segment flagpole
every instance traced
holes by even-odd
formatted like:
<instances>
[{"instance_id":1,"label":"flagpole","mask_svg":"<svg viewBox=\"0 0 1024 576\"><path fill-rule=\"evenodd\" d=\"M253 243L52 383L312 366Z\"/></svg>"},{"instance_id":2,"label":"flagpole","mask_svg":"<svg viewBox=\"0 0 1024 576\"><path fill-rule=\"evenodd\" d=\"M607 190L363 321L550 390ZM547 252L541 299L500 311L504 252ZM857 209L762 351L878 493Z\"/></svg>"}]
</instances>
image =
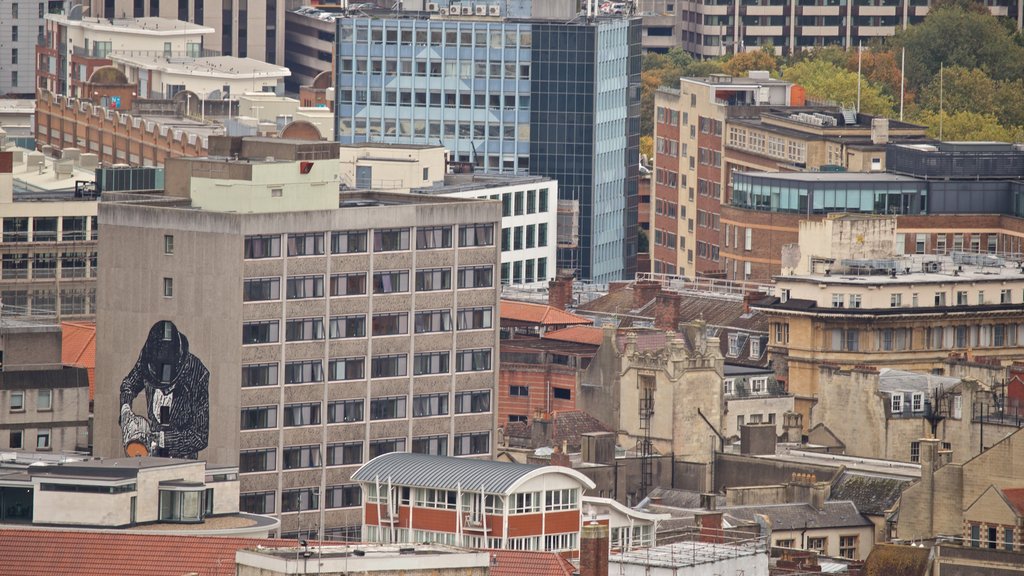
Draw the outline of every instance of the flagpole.
<instances>
[{"instance_id":1,"label":"flagpole","mask_svg":"<svg viewBox=\"0 0 1024 576\"><path fill-rule=\"evenodd\" d=\"M905 54L906 50L904 46L902 50L901 63L901 75L900 98L900 120L902 123L904 116L905 85Z\"/></svg>"},{"instance_id":2,"label":"flagpole","mask_svg":"<svg viewBox=\"0 0 1024 576\"><path fill-rule=\"evenodd\" d=\"M944 114L943 107L943 100L944 92L943 79L944 63L940 63L940 101L939 134L939 140L941 141L943 138L943 118Z\"/></svg>"},{"instance_id":3,"label":"flagpole","mask_svg":"<svg viewBox=\"0 0 1024 576\"><path fill-rule=\"evenodd\" d=\"M857 73L858 77L857 86L857 103L856 108L858 113L860 112L861 104L861 80L862 58L862 43L860 40L858 43L858 69Z\"/></svg>"}]
</instances>

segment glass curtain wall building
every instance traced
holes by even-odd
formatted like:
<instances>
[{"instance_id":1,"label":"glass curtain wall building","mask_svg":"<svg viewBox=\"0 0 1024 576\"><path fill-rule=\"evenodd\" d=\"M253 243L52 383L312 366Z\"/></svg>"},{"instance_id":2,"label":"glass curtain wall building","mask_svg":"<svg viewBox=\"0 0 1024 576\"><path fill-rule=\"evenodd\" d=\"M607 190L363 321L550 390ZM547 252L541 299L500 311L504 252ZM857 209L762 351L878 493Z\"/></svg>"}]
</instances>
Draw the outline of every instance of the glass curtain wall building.
<instances>
[{"instance_id":1,"label":"glass curtain wall building","mask_svg":"<svg viewBox=\"0 0 1024 576\"><path fill-rule=\"evenodd\" d=\"M429 18L397 15L392 17L338 19L336 70L336 135L340 143L377 142L407 144L441 144L449 150L453 161L472 163L477 171L541 175L559 180L559 199L578 202L578 236L560 243L557 267L575 269L577 277L607 282L635 272L639 129L640 28L638 19L602 18L591 21L524 20L446 17Z\"/></svg>"}]
</instances>

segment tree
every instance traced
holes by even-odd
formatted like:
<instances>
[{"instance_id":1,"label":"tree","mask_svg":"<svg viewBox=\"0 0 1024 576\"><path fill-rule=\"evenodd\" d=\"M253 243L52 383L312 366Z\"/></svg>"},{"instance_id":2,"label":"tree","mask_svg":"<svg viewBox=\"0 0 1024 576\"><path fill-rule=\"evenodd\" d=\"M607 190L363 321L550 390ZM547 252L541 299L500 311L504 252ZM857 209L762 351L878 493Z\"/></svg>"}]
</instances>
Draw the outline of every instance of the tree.
<instances>
[{"instance_id":1,"label":"tree","mask_svg":"<svg viewBox=\"0 0 1024 576\"><path fill-rule=\"evenodd\" d=\"M899 53L901 48L906 48L906 74L909 86L915 89L931 81L942 65L949 67L957 66L970 69L979 68L995 80L1014 79L1024 76L1024 48L1017 44L1012 34L996 18L987 12L967 11L958 6L933 8L923 22L897 32L890 43L892 53Z\"/></svg>"},{"instance_id":2,"label":"tree","mask_svg":"<svg viewBox=\"0 0 1024 576\"><path fill-rule=\"evenodd\" d=\"M850 50L845 65L848 70L854 72L858 71L858 60L863 77L881 87L886 94L898 102L901 88L901 75L899 63L896 54L880 47L862 50L859 57L857 50Z\"/></svg>"},{"instance_id":3,"label":"tree","mask_svg":"<svg viewBox=\"0 0 1024 576\"><path fill-rule=\"evenodd\" d=\"M644 56L642 62L641 87L641 135L653 135L654 109L654 93L662 86L677 88L681 77L688 76L702 76L721 71L721 63L716 61L701 62L693 60L686 52L679 48L674 48L665 54L649 53Z\"/></svg>"},{"instance_id":4,"label":"tree","mask_svg":"<svg viewBox=\"0 0 1024 576\"><path fill-rule=\"evenodd\" d=\"M800 85L805 89L808 96L814 99L831 100L842 106L851 107L856 106L858 77L855 73L823 60L804 60L783 70L783 78ZM884 94L878 86L867 80L861 80L861 111L873 115L891 117L893 112L893 100Z\"/></svg>"},{"instance_id":5,"label":"tree","mask_svg":"<svg viewBox=\"0 0 1024 576\"><path fill-rule=\"evenodd\" d=\"M918 99L919 104L924 108L937 113L940 109L940 98L942 109L949 113L970 112L987 115L995 115L997 111L997 94L998 84L980 69L969 69L961 67L951 67L941 71L941 77L937 75L921 89Z\"/></svg>"},{"instance_id":6,"label":"tree","mask_svg":"<svg viewBox=\"0 0 1024 576\"><path fill-rule=\"evenodd\" d=\"M1010 127L1001 125L996 117L991 114L982 114L966 111L952 113L945 111L940 115L937 111L924 110L915 120L928 127L928 136L934 138L940 138L940 117L941 119L941 139L948 141L987 141L1010 142L1020 141L1024 133L1020 127Z\"/></svg>"},{"instance_id":7,"label":"tree","mask_svg":"<svg viewBox=\"0 0 1024 576\"><path fill-rule=\"evenodd\" d=\"M751 70L765 70L770 72L773 76L777 76L779 63L772 46L767 45L758 50L735 54L722 64L722 68L725 73L735 77L746 77Z\"/></svg>"}]
</instances>

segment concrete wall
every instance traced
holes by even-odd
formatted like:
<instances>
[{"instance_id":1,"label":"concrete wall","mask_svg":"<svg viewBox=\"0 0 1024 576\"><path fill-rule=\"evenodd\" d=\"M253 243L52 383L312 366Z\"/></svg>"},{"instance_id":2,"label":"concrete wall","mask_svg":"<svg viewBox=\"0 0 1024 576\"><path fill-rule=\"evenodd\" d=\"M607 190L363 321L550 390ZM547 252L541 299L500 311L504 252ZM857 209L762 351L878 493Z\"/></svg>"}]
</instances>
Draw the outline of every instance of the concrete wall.
<instances>
[{"instance_id":1,"label":"concrete wall","mask_svg":"<svg viewBox=\"0 0 1024 576\"><path fill-rule=\"evenodd\" d=\"M35 488L33 502L33 522L39 524L52 524L102 526L123 526L131 523L131 499L137 495L131 492L113 494L48 491L40 491L38 483ZM153 494L153 506L157 506L157 496Z\"/></svg>"},{"instance_id":2,"label":"concrete wall","mask_svg":"<svg viewBox=\"0 0 1024 576\"><path fill-rule=\"evenodd\" d=\"M4 415L0 422L0 447L29 451L64 451L87 450L90 441L89 432L90 425L88 377L85 369L73 368L45 370L25 370L0 373L0 412ZM16 411L11 409L11 397L15 394L22 394L24 409ZM40 408L39 399L41 393L48 393L50 397L50 408ZM38 443L40 432L50 434L49 446L40 447ZM21 446L12 445L11 432L21 431Z\"/></svg>"},{"instance_id":3,"label":"concrete wall","mask_svg":"<svg viewBox=\"0 0 1024 576\"><path fill-rule=\"evenodd\" d=\"M0 349L3 353L3 371L37 370L43 368L53 368L59 366L61 362L62 341L61 332L58 326L42 326L21 331L7 331L0 335Z\"/></svg>"},{"instance_id":4,"label":"concrete wall","mask_svg":"<svg viewBox=\"0 0 1024 576\"><path fill-rule=\"evenodd\" d=\"M746 397L729 397L726 401L726 410L723 416L723 425L722 434L727 438L737 437L741 434L738 425L738 417L743 416L743 422L749 424L753 415L760 415L762 424L769 424L769 415L774 415L774 421L777 436L783 434L783 413L794 410L794 396L759 396L753 395Z\"/></svg>"},{"instance_id":5,"label":"concrete wall","mask_svg":"<svg viewBox=\"0 0 1024 576\"><path fill-rule=\"evenodd\" d=\"M340 147L339 172L342 183L351 188L357 188L357 168L369 168L372 172L370 186L377 190L406 191L415 187L431 186L435 182L443 181L445 173L445 158L447 154L443 147L437 147L352 145Z\"/></svg>"},{"instance_id":6,"label":"concrete wall","mask_svg":"<svg viewBox=\"0 0 1024 576\"><path fill-rule=\"evenodd\" d=\"M832 480L838 472L838 468L809 464L803 464L732 454L717 454L715 460L715 488L720 489L724 487L758 486L774 484L783 484L791 481L794 473L809 474L814 474L819 481Z\"/></svg>"}]
</instances>

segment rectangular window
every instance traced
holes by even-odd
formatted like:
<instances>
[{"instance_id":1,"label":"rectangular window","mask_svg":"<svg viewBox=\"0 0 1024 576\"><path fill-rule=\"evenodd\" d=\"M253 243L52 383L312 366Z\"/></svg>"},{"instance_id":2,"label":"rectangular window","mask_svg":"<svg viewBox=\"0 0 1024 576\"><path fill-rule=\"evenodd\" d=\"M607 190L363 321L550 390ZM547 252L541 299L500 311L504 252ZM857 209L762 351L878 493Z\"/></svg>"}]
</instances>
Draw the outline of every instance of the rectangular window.
<instances>
[{"instance_id":1,"label":"rectangular window","mask_svg":"<svg viewBox=\"0 0 1024 576\"><path fill-rule=\"evenodd\" d=\"M323 276L317 275L312 276L297 276L288 278L286 288L286 297L290 300L294 299L321 298L324 294L324 281Z\"/></svg>"},{"instance_id":2,"label":"rectangular window","mask_svg":"<svg viewBox=\"0 0 1024 576\"><path fill-rule=\"evenodd\" d=\"M14 449L23 449L23 431L19 430L11 430L9 437L9 448Z\"/></svg>"},{"instance_id":3,"label":"rectangular window","mask_svg":"<svg viewBox=\"0 0 1024 576\"><path fill-rule=\"evenodd\" d=\"M450 310L435 310L415 313L415 333L447 332L452 330L451 314Z\"/></svg>"},{"instance_id":4,"label":"rectangular window","mask_svg":"<svg viewBox=\"0 0 1024 576\"><path fill-rule=\"evenodd\" d=\"M545 496L545 509L549 511L568 510L577 509L579 506L579 491L575 489L562 489L558 490L547 490Z\"/></svg>"},{"instance_id":5,"label":"rectangular window","mask_svg":"<svg viewBox=\"0 0 1024 576\"><path fill-rule=\"evenodd\" d=\"M352 358L337 358L329 360L329 380L334 381L357 380L364 378L364 372L365 360L361 357L356 357Z\"/></svg>"},{"instance_id":6,"label":"rectangular window","mask_svg":"<svg viewBox=\"0 0 1024 576\"><path fill-rule=\"evenodd\" d=\"M174 235L164 235L164 254L170 255L174 253ZM65 218L65 222L68 220Z\"/></svg>"},{"instance_id":7,"label":"rectangular window","mask_svg":"<svg viewBox=\"0 0 1024 576\"><path fill-rule=\"evenodd\" d=\"M540 189L538 196L538 212L543 213L548 212L548 189Z\"/></svg>"},{"instance_id":8,"label":"rectangular window","mask_svg":"<svg viewBox=\"0 0 1024 576\"><path fill-rule=\"evenodd\" d=\"M319 445L309 445L305 446L296 446L283 448L283 462L282 466L284 470L304 468L318 467L322 466L320 447Z\"/></svg>"},{"instance_id":9,"label":"rectangular window","mask_svg":"<svg viewBox=\"0 0 1024 576\"><path fill-rule=\"evenodd\" d=\"M529 390L528 386L516 385L510 385L509 390L509 395L515 397L529 397Z\"/></svg>"},{"instance_id":10,"label":"rectangular window","mask_svg":"<svg viewBox=\"0 0 1024 576\"><path fill-rule=\"evenodd\" d=\"M272 491L267 492L247 493L241 493L239 511L253 514L273 514L275 510L276 493Z\"/></svg>"},{"instance_id":11,"label":"rectangular window","mask_svg":"<svg viewBox=\"0 0 1024 576\"><path fill-rule=\"evenodd\" d=\"M479 432L481 433L462 434L454 436L454 456L489 454L489 432Z\"/></svg>"},{"instance_id":12,"label":"rectangular window","mask_svg":"<svg viewBox=\"0 0 1024 576\"><path fill-rule=\"evenodd\" d=\"M401 293L409 291L409 271L388 271L386 272L378 272L374 273L374 294Z\"/></svg>"},{"instance_id":13,"label":"rectangular window","mask_svg":"<svg viewBox=\"0 0 1024 576\"><path fill-rule=\"evenodd\" d=\"M310 233L308 234L288 234L288 256L294 257L303 256L324 255L324 233Z\"/></svg>"},{"instance_id":14,"label":"rectangular window","mask_svg":"<svg viewBox=\"0 0 1024 576\"><path fill-rule=\"evenodd\" d=\"M357 484L349 484L351 485L333 486L327 487L325 506L328 509L341 508L348 508L361 506L361 487Z\"/></svg>"},{"instance_id":15,"label":"rectangular window","mask_svg":"<svg viewBox=\"0 0 1024 576\"><path fill-rule=\"evenodd\" d=\"M458 288L488 288L493 286L493 266L476 266L474 267L460 267L458 271Z\"/></svg>"},{"instance_id":16,"label":"rectangular window","mask_svg":"<svg viewBox=\"0 0 1024 576\"><path fill-rule=\"evenodd\" d=\"M243 284L243 302L280 300L280 278L258 278L256 279L246 279Z\"/></svg>"},{"instance_id":17,"label":"rectangular window","mask_svg":"<svg viewBox=\"0 0 1024 576\"><path fill-rule=\"evenodd\" d=\"M406 405L407 399L404 395L399 397L377 398L370 400L370 420L378 420L404 418L406 417Z\"/></svg>"},{"instance_id":18,"label":"rectangular window","mask_svg":"<svg viewBox=\"0 0 1024 576\"><path fill-rule=\"evenodd\" d=\"M422 417L441 416L448 415L449 411L448 407L449 397L448 393L433 394L415 395L413 398L413 417Z\"/></svg>"},{"instance_id":19,"label":"rectangular window","mask_svg":"<svg viewBox=\"0 0 1024 576\"><path fill-rule=\"evenodd\" d=\"M367 231L348 231L346 232L332 232L331 237L331 254L341 254L364 253L367 251Z\"/></svg>"},{"instance_id":20,"label":"rectangular window","mask_svg":"<svg viewBox=\"0 0 1024 576\"><path fill-rule=\"evenodd\" d=\"M922 393L913 393L912 398L911 407L913 412L922 412L924 409L924 405L923 403L924 399Z\"/></svg>"},{"instance_id":21,"label":"rectangular window","mask_svg":"<svg viewBox=\"0 0 1024 576\"><path fill-rule=\"evenodd\" d=\"M323 318L318 317L314 318L303 318L286 320L286 342L321 340L325 338Z\"/></svg>"},{"instance_id":22,"label":"rectangular window","mask_svg":"<svg viewBox=\"0 0 1024 576\"><path fill-rule=\"evenodd\" d=\"M447 290L451 289L451 277L452 273L450 268L440 268L436 269L416 270L416 291L426 291Z\"/></svg>"},{"instance_id":23,"label":"rectangular window","mask_svg":"<svg viewBox=\"0 0 1024 576\"><path fill-rule=\"evenodd\" d=\"M431 227L417 228L416 235L416 248L419 250L452 248L452 229L448 226L444 227Z\"/></svg>"},{"instance_id":24,"label":"rectangular window","mask_svg":"<svg viewBox=\"0 0 1024 576\"><path fill-rule=\"evenodd\" d=\"M903 409L903 395L900 393L893 393L890 399L890 409L892 414L898 414L902 413Z\"/></svg>"},{"instance_id":25,"label":"rectangular window","mask_svg":"<svg viewBox=\"0 0 1024 576\"><path fill-rule=\"evenodd\" d=\"M431 352L429 353L418 353L414 355L414 375L446 374L449 373L449 352Z\"/></svg>"},{"instance_id":26,"label":"rectangular window","mask_svg":"<svg viewBox=\"0 0 1024 576\"><path fill-rule=\"evenodd\" d=\"M458 330L488 329L492 327L492 308L488 307L484 308L467 308L458 310L457 325Z\"/></svg>"},{"instance_id":27,"label":"rectangular window","mask_svg":"<svg viewBox=\"0 0 1024 576\"><path fill-rule=\"evenodd\" d=\"M165 277L163 280L163 297L168 298L173 297L173 279Z\"/></svg>"},{"instance_id":28,"label":"rectangular window","mask_svg":"<svg viewBox=\"0 0 1024 576\"><path fill-rule=\"evenodd\" d=\"M494 226L491 224L474 224L472 225L463 225L459 227L459 247L490 246L494 246Z\"/></svg>"},{"instance_id":29,"label":"rectangular window","mask_svg":"<svg viewBox=\"0 0 1024 576\"><path fill-rule=\"evenodd\" d=\"M552 395L554 399L563 400L571 400L571 389L567 388L559 387L552 387Z\"/></svg>"},{"instance_id":30,"label":"rectangular window","mask_svg":"<svg viewBox=\"0 0 1024 576\"><path fill-rule=\"evenodd\" d=\"M298 489L283 490L281 497L281 512L294 512L314 510L319 509L319 499L313 488L302 488Z\"/></svg>"},{"instance_id":31,"label":"rectangular window","mask_svg":"<svg viewBox=\"0 0 1024 576\"><path fill-rule=\"evenodd\" d=\"M455 394L455 414L476 413L490 412L490 390L480 390L478 391L460 392Z\"/></svg>"},{"instance_id":32,"label":"rectangular window","mask_svg":"<svg viewBox=\"0 0 1024 576\"><path fill-rule=\"evenodd\" d=\"M807 537L807 550L816 551L820 555L825 555L827 552L827 537Z\"/></svg>"},{"instance_id":33,"label":"rectangular window","mask_svg":"<svg viewBox=\"0 0 1024 576\"><path fill-rule=\"evenodd\" d=\"M366 320L365 316L359 315L357 316L347 316L331 317L329 325L329 336L331 339L354 338L366 337Z\"/></svg>"},{"instance_id":34,"label":"rectangular window","mask_svg":"<svg viewBox=\"0 0 1024 576\"><path fill-rule=\"evenodd\" d=\"M265 364L255 364L242 366L242 378L241 387L270 386L274 386L278 384L278 363L267 363Z\"/></svg>"},{"instance_id":35,"label":"rectangular window","mask_svg":"<svg viewBox=\"0 0 1024 576\"><path fill-rule=\"evenodd\" d=\"M351 442L347 443L328 444L327 448L327 466L353 465L362 463L362 455L363 449L362 442Z\"/></svg>"},{"instance_id":36,"label":"rectangular window","mask_svg":"<svg viewBox=\"0 0 1024 576\"><path fill-rule=\"evenodd\" d=\"M261 472L272 471L276 469L276 449L270 447L269 449L247 450L240 451L239 466L239 473Z\"/></svg>"},{"instance_id":37,"label":"rectangular window","mask_svg":"<svg viewBox=\"0 0 1024 576\"><path fill-rule=\"evenodd\" d=\"M246 236L244 243L244 258L249 259L274 258L281 256L280 235L273 235L271 236Z\"/></svg>"},{"instance_id":38,"label":"rectangular window","mask_svg":"<svg viewBox=\"0 0 1024 576\"><path fill-rule=\"evenodd\" d=\"M920 462L920 441L912 441L910 447L910 462Z\"/></svg>"},{"instance_id":39,"label":"rectangular window","mask_svg":"<svg viewBox=\"0 0 1024 576\"><path fill-rule=\"evenodd\" d=\"M371 378L402 377L407 375L407 355L385 355L373 357L371 363Z\"/></svg>"},{"instance_id":40,"label":"rectangular window","mask_svg":"<svg viewBox=\"0 0 1024 576\"><path fill-rule=\"evenodd\" d=\"M491 349L477 349L475 350L462 350L457 352L457 372L478 371L487 371L491 369Z\"/></svg>"},{"instance_id":41,"label":"rectangular window","mask_svg":"<svg viewBox=\"0 0 1024 576\"><path fill-rule=\"evenodd\" d=\"M313 383L323 381L322 360L306 360L302 361L287 362L285 365L285 384L292 384Z\"/></svg>"},{"instance_id":42,"label":"rectangular window","mask_svg":"<svg viewBox=\"0 0 1024 576\"><path fill-rule=\"evenodd\" d=\"M519 250L523 249L523 226L518 226L513 229L513 250Z\"/></svg>"},{"instance_id":43,"label":"rectangular window","mask_svg":"<svg viewBox=\"0 0 1024 576\"><path fill-rule=\"evenodd\" d=\"M378 314L373 316L372 323L372 330L373 336L382 336L408 334L408 313L389 313L387 314Z\"/></svg>"},{"instance_id":44,"label":"rectangular window","mask_svg":"<svg viewBox=\"0 0 1024 576\"><path fill-rule=\"evenodd\" d=\"M412 452L417 453L441 456L447 456L448 440L447 435L440 435L436 436L430 436L413 438L412 445Z\"/></svg>"},{"instance_id":45,"label":"rectangular window","mask_svg":"<svg viewBox=\"0 0 1024 576\"><path fill-rule=\"evenodd\" d=\"M524 191L518 191L514 193L514 215L524 215Z\"/></svg>"},{"instance_id":46,"label":"rectangular window","mask_svg":"<svg viewBox=\"0 0 1024 576\"><path fill-rule=\"evenodd\" d=\"M409 229L405 228L399 229L374 230L374 252L402 251L409 249Z\"/></svg>"},{"instance_id":47,"label":"rectangular window","mask_svg":"<svg viewBox=\"0 0 1024 576\"><path fill-rule=\"evenodd\" d=\"M851 536L840 536L839 553L840 557L851 559L857 559L857 544L858 538L855 534Z\"/></svg>"},{"instance_id":48,"label":"rectangular window","mask_svg":"<svg viewBox=\"0 0 1024 576\"><path fill-rule=\"evenodd\" d=\"M366 273L360 272L361 273L338 274L331 276L330 285L330 295L333 296L361 295L366 294Z\"/></svg>"},{"instance_id":49,"label":"rectangular window","mask_svg":"<svg viewBox=\"0 0 1024 576\"><path fill-rule=\"evenodd\" d=\"M277 406L265 406L263 407L257 407L243 408L241 411L241 430L247 430L273 428L277 427Z\"/></svg>"},{"instance_id":50,"label":"rectangular window","mask_svg":"<svg viewBox=\"0 0 1024 576\"><path fill-rule=\"evenodd\" d=\"M289 404L284 407L284 411L283 426L288 427L318 425L321 423L321 403L311 403Z\"/></svg>"},{"instance_id":51,"label":"rectangular window","mask_svg":"<svg viewBox=\"0 0 1024 576\"><path fill-rule=\"evenodd\" d=\"M351 400L342 400L329 402L328 407L328 424L340 423L361 422L364 417L364 402L361 398Z\"/></svg>"},{"instance_id":52,"label":"rectangular window","mask_svg":"<svg viewBox=\"0 0 1024 576\"><path fill-rule=\"evenodd\" d=\"M248 322L243 324L243 344L258 344L275 343L279 341L279 323L276 319L271 321L262 321Z\"/></svg>"},{"instance_id":53,"label":"rectangular window","mask_svg":"<svg viewBox=\"0 0 1024 576\"><path fill-rule=\"evenodd\" d=\"M369 458L371 459L383 454L394 452L403 452L407 449L405 439L397 438L395 439L383 439L370 441L369 446Z\"/></svg>"}]
</instances>

